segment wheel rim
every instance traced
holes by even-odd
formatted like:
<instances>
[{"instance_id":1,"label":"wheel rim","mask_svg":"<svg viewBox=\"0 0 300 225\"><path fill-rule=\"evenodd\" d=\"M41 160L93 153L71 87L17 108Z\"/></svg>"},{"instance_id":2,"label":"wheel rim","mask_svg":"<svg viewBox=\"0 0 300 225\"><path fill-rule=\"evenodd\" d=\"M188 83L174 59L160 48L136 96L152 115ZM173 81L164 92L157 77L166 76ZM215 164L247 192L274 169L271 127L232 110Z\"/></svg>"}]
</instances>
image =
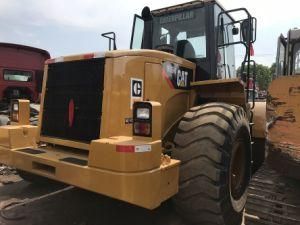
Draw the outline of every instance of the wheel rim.
<instances>
[{"instance_id":1,"label":"wheel rim","mask_svg":"<svg viewBox=\"0 0 300 225\"><path fill-rule=\"evenodd\" d=\"M232 197L236 200L238 200L244 192L245 190L245 183L246 171L245 167L246 163L246 156L245 154L246 150L241 140L239 140L234 147L233 153L234 152L235 154L233 155L230 175L231 177L231 184L230 182L231 193Z\"/></svg>"},{"instance_id":2,"label":"wheel rim","mask_svg":"<svg viewBox=\"0 0 300 225\"><path fill-rule=\"evenodd\" d=\"M247 160L247 147L246 143L247 143L243 138L239 138L241 139L236 140L232 150L232 157L230 166L229 183L230 195L233 208L238 212L239 212L243 209L246 202L246 197L245 192L247 191L247 187L249 182L249 175L247 169L248 165Z\"/></svg>"}]
</instances>

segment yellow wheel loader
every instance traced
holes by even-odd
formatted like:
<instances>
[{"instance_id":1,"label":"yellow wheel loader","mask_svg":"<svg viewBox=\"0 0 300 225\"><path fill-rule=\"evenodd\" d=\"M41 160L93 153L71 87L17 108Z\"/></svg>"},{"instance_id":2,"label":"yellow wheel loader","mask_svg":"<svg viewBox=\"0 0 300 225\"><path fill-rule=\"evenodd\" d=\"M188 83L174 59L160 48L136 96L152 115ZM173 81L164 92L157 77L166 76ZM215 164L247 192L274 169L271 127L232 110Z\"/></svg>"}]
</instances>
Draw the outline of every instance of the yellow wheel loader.
<instances>
[{"instance_id":1,"label":"yellow wheel loader","mask_svg":"<svg viewBox=\"0 0 300 225\"><path fill-rule=\"evenodd\" d=\"M300 60L300 29L293 29L288 32L286 39L282 34L278 39L278 43L276 63L276 73L274 79L270 85L268 92L267 111L268 131L267 135L268 157L268 161L272 167L285 175L293 178L300 179L300 137L299 139L300 125L299 121L300 119Z\"/></svg>"},{"instance_id":2,"label":"yellow wheel loader","mask_svg":"<svg viewBox=\"0 0 300 225\"><path fill-rule=\"evenodd\" d=\"M256 19L244 8L226 11L216 0L200 0L151 11L147 6L143 10L141 16L135 15L131 41L131 50L122 51L118 50L69 56L53 59L46 61L40 114L38 128L17 122L22 118L22 102L16 101L12 103L12 117L16 124L8 126L0 127L1 142L0 161L30 174L49 178L85 189L149 209L155 209L164 201L171 199L177 211L191 224L217 224L236 225L240 224L247 196L247 189L256 160L256 156L252 150L253 100L249 98L249 80L256 77L250 77L251 47L256 38ZM242 65L243 79L238 79L235 68L235 53L234 48L237 44L245 48L245 57ZM110 43L116 49L114 33L106 33ZM245 18L234 20L232 14L242 12Z\"/></svg>"}]
</instances>

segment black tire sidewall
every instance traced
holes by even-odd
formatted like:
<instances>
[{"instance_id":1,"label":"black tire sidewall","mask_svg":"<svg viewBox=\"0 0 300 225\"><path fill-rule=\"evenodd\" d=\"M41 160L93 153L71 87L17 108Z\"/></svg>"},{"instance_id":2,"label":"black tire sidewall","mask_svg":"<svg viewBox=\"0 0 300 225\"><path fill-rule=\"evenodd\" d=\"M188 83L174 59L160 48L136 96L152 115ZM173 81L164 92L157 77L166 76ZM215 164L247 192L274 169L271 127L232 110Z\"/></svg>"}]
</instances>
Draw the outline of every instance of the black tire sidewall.
<instances>
[{"instance_id":1,"label":"black tire sidewall","mask_svg":"<svg viewBox=\"0 0 300 225\"><path fill-rule=\"evenodd\" d=\"M228 183L227 181L228 187L227 185L230 198L232 209L234 211L239 214L243 212L246 203L248 191L248 187L250 182L251 176L251 141L250 132L248 126L248 124L245 118L242 118L242 119L238 125L238 127L233 138L233 142L232 142L230 147L231 151L231 158L228 170L229 172L227 175ZM246 156L245 163L246 161L245 170L244 189L243 193L239 199L235 200L232 195L230 186L231 184L230 180L231 172L231 164L233 159L233 155L236 154L237 149L234 149L234 144L239 138L243 138L244 143L244 147L246 151Z\"/></svg>"},{"instance_id":2,"label":"black tire sidewall","mask_svg":"<svg viewBox=\"0 0 300 225\"><path fill-rule=\"evenodd\" d=\"M185 142L184 140L188 139L192 128L184 131L186 124L192 123L201 124L197 123L198 119L205 120L205 115L218 115L220 119L215 119L211 121L206 120L204 128L220 126L220 120L227 121L228 123L227 127L222 127L222 131L219 130L217 136L220 137L220 135L224 137L224 141L217 146L213 145L205 150L207 152L202 154L210 155L217 152L223 155L221 161L211 164L207 164L211 169L214 165L217 172L221 169L219 178L214 185L222 190L224 184L224 191L215 199L208 198L192 186L189 187L199 193L199 203L190 207L187 198L181 196L181 178L180 178L179 193L173 198L177 212L183 216L186 220L195 224L214 220L213 224L237 225L241 223L243 212L247 197L247 192L251 177L251 162L252 158L251 139L249 124L246 113L242 107L237 106L224 103L211 103L193 108L183 117L184 124L179 123L179 130L175 136L175 141L176 147L173 153L176 159L187 158L184 156L179 156L183 153L193 155L194 153L186 151L190 148L188 143L194 143L198 142L198 147L204 144L205 137L211 140L215 138L212 133L205 133L205 129L199 129L198 132L202 139L197 139L194 135L195 142ZM239 198L233 198L231 194L231 170L232 158L235 153L233 149L236 141L241 139L244 144L245 156L244 178L241 187L241 194ZM196 207L202 204L201 198L205 198L210 201L211 205L215 209L208 208L206 209L202 206ZM195 171L204 167L194 164L188 167ZM195 176L195 182L199 182L203 181L201 177ZM227 114L222 115L220 109L225 110ZM188 171L187 163L183 170ZM183 169L183 167L180 167L180 177ZM204 218L200 216L201 214L208 216ZM212 109L209 113L205 112L208 109ZM191 199L191 203L196 201L196 199ZM181 138L176 138L178 133ZM214 219L213 215L219 218ZM214 107L219 110L214 111ZM228 116L229 112L233 113ZM185 135L186 139L182 139ZM183 140L181 144L179 140ZM194 160L191 156L190 160ZM212 210L217 210L217 207L219 212ZM219 148L223 149L220 152ZM186 185L185 188L185 194L186 192Z\"/></svg>"}]
</instances>

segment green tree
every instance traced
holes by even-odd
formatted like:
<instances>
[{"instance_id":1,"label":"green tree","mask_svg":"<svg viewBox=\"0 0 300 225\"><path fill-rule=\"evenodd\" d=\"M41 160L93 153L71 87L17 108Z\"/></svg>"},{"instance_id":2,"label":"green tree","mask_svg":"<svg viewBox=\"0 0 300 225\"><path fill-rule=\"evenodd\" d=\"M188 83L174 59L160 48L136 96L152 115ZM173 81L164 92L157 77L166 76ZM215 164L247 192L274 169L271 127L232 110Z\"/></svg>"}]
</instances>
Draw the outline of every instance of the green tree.
<instances>
[{"instance_id":1,"label":"green tree","mask_svg":"<svg viewBox=\"0 0 300 225\"><path fill-rule=\"evenodd\" d=\"M270 68L271 75L274 76L276 71L276 63L273 63Z\"/></svg>"},{"instance_id":2,"label":"green tree","mask_svg":"<svg viewBox=\"0 0 300 225\"><path fill-rule=\"evenodd\" d=\"M261 91L262 90L267 90L269 85L272 80L272 73L271 68L268 67L260 64L258 64L256 70L256 80Z\"/></svg>"},{"instance_id":3,"label":"green tree","mask_svg":"<svg viewBox=\"0 0 300 225\"><path fill-rule=\"evenodd\" d=\"M272 80L272 77L275 72L275 67L274 63L271 67L265 66L261 64L256 64L256 81L260 90L267 90L269 85ZM251 64L250 69L250 75L254 74L253 73L253 67ZM239 75L241 72L241 68L240 69L239 67L237 71Z\"/></svg>"}]
</instances>

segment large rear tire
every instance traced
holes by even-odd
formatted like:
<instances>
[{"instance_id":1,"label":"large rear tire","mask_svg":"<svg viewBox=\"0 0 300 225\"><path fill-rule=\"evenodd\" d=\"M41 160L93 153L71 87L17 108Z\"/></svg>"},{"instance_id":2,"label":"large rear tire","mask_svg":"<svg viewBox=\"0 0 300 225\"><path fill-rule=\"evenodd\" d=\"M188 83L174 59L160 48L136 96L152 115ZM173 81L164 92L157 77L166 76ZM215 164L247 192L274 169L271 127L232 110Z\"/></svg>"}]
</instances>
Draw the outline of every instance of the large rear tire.
<instances>
[{"instance_id":1,"label":"large rear tire","mask_svg":"<svg viewBox=\"0 0 300 225\"><path fill-rule=\"evenodd\" d=\"M238 106L222 103L211 103L193 108L186 113L179 125L174 141L176 147L172 154L173 158L181 160L180 173L179 193L173 198L176 210L191 224L199 224L236 225L241 224L243 212L247 196L247 190L251 175L251 141L249 123L244 110Z\"/></svg>"}]
</instances>

